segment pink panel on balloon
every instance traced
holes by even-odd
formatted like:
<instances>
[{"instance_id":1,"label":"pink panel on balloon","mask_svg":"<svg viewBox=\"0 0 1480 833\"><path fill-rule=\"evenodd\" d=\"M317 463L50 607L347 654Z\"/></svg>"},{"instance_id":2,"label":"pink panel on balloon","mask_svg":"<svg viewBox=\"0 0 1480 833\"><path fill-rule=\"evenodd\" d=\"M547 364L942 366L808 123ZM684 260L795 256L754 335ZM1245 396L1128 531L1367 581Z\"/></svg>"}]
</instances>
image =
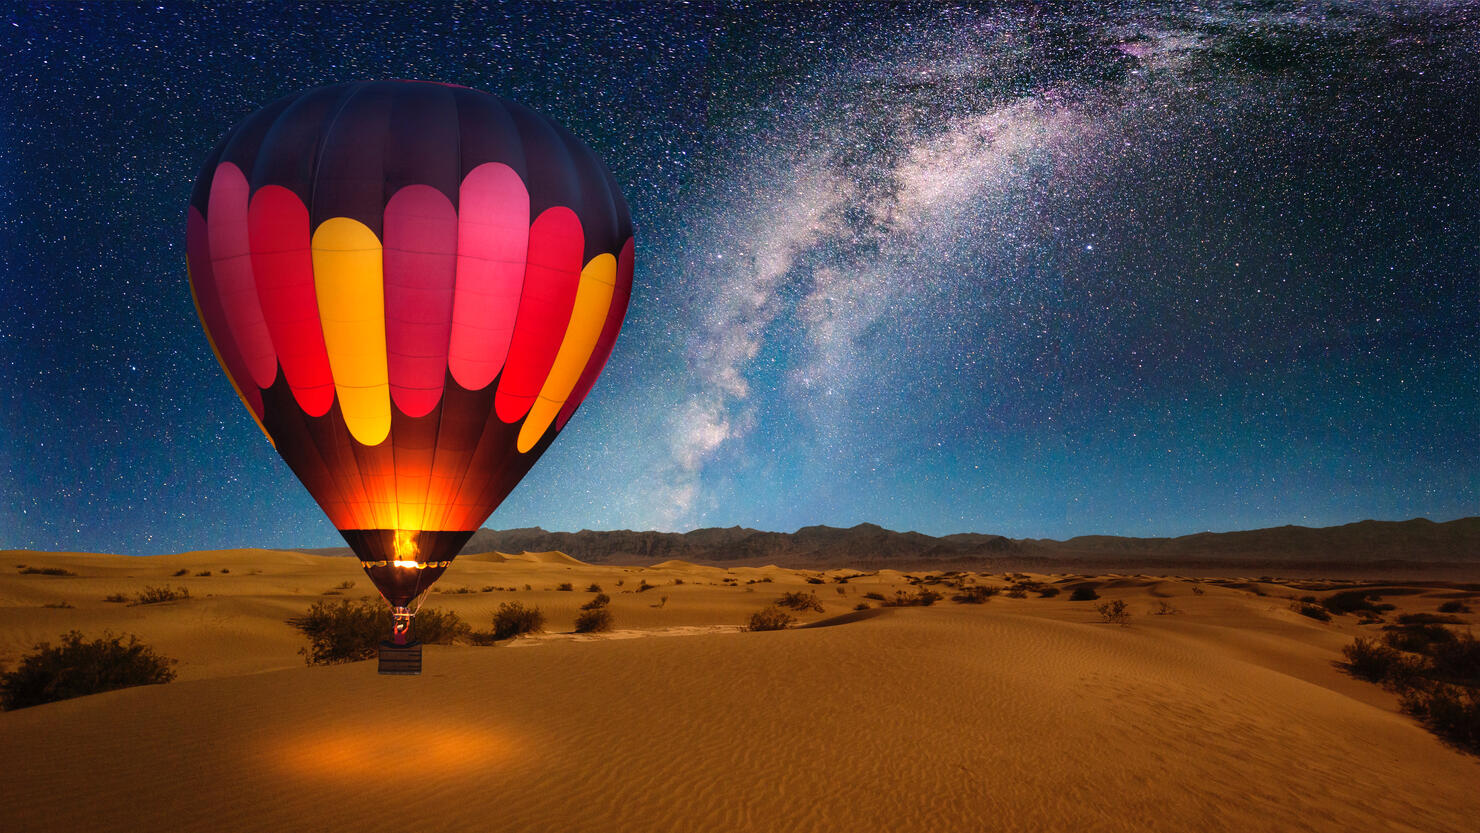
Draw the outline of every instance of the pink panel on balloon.
<instances>
[{"instance_id":1,"label":"pink panel on balloon","mask_svg":"<svg viewBox=\"0 0 1480 833\"><path fill-rule=\"evenodd\" d=\"M270 388L276 376L277 364L275 352L258 297L251 263L248 224L249 185L239 168L228 162L218 166L213 177L208 201L207 224L211 258L220 301L230 333L254 382L262 389Z\"/></svg>"},{"instance_id":2,"label":"pink panel on balloon","mask_svg":"<svg viewBox=\"0 0 1480 833\"><path fill-rule=\"evenodd\" d=\"M220 303L213 269L206 221L193 205L187 212L187 260L191 282L197 304L209 338L220 357L225 370L249 406L260 420L264 412L261 391L253 384L234 342L229 336L228 326Z\"/></svg>"},{"instance_id":3,"label":"pink panel on balloon","mask_svg":"<svg viewBox=\"0 0 1480 833\"><path fill-rule=\"evenodd\" d=\"M479 390L490 384L503 367L512 335L524 280L529 233L529 195L517 173L502 163L485 163L471 170L460 185L457 225L457 266L448 365L455 380L467 390Z\"/></svg>"},{"instance_id":4,"label":"pink panel on balloon","mask_svg":"<svg viewBox=\"0 0 1480 833\"><path fill-rule=\"evenodd\" d=\"M391 396L397 407L408 416L419 417L429 413L441 398L447 370L454 298L459 232L458 216L449 199L436 189L425 185L413 185L400 189L387 203L384 214L384 274L388 371Z\"/></svg>"},{"instance_id":5,"label":"pink panel on balloon","mask_svg":"<svg viewBox=\"0 0 1480 833\"><path fill-rule=\"evenodd\" d=\"M629 238L618 255L614 292L607 318L588 363L576 385L556 418L556 430L562 428L593 387L609 358L622 325L630 300L634 269L634 238Z\"/></svg>"},{"instance_id":6,"label":"pink panel on balloon","mask_svg":"<svg viewBox=\"0 0 1480 833\"><path fill-rule=\"evenodd\" d=\"M552 365L568 325L580 278L585 237L578 216L569 208L557 206L544 211L530 227L526 276L519 302L517 318L506 361L495 397L495 411L501 420L511 424L524 417L540 392Z\"/></svg>"},{"instance_id":7,"label":"pink panel on balloon","mask_svg":"<svg viewBox=\"0 0 1480 833\"><path fill-rule=\"evenodd\" d=\"M335 389L324 341L315 291L308 212L295 193L283 187L270 184L258 190L251 198L248 216L252 267L262 312L285 377L299 406L310 416L325 415L334 401Z\"/></svg>"}]
</instances>

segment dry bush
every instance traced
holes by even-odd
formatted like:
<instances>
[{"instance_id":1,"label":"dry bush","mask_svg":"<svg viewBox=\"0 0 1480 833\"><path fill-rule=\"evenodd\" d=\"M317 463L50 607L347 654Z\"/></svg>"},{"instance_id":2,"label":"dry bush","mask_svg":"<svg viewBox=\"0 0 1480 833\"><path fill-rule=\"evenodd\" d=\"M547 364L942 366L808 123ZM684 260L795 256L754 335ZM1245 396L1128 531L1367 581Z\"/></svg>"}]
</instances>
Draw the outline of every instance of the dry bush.
<instances>
[{"instance_id":1,"label":"dry bush","mask_svg":"<svg viewBox=\"0 0 1480 833\"><path fill-rule=\"evenodd\" d=\"M1338 592L1326 598L1321 604L1331 613L1339 615L1366 611L1378 614L1395 609L1393 604L1376 604L1381 598L1381 594L1375 591L1358 589Z\"/></svg>"},{"instance_id":2,"label":"dry bush","mask_svg":"<svg viewBox=\"0 0 1480 833\"><path fill-rule=\"evenodd\" d=\"M984 585L968 585L960 588L960 592L951 597L953 602L969 604L981 604L986 602L1000 591L999 587Z\"/></svg>"},{"instance_id":3,"label":"dry bush","mask_svg":"<svg viewBox=\"0 0 1480 833\"><path fill-rule=\"evenodd\" d=\"M105 602L121 603L125 603L129 601L128 596L122 593L115 593L107 595L104 599Z\"/></svg>"},{"instance_id":4,"label":"dry bush","mask_svg":"<svg viewBox=\"0 0 1480 833\"><path fill-rule=\"evenodd\" d=\"M1028 588L1020 584L1012 584L1001 593L1008 598L1023 599L1027 597Z\"/></svg>"},{"instance_id":5,"label":"dry bush","mask_svg":"<svg viewBox=\"0 0 1480 833\"><path fill-rule=\"evenodd\" d=\"M134 601L130 603L132 606L164 603L188 599L190 595L187 588L181 587L174 589L167 587L160 587L146 586L143 591L137 594Z\"/></svg>"},{"instance_id":6,"label":"dry bush","mask_svg":"<svg viewBox=\"0 0 1480 833\"><path fill-rule=\"evenodd\" d=\"M883 606L892 607L921 606L930 606L942 598L941 594L929 589L921 587L912 595L902 591L896 591L895 598L883 602Z\"/></svg>"},{"instance_id":7,"label":"dry bush","mask_svg":"<svg viewBox=\"0 0 1480 833\"><path fill-rule=\"evenodd\" d=\"M1451 600L1441 604L1438 609L1440 613L1471 613L1472 609L1464 602L1459 600Z\"/></svg>"},{"instance_id":8,"label":"dry bush","mask_svg":"<svg viewBox=\"0 0 1480 833\"><path fill-rule=\"evenodd\" d=\"M752 614L746 631L772 631L785 629L795 621L794 617L785 610L775 605L771 605Z\"/></svg>"},{"instance_id":9,"label":"dry bush","mask_svg":"<svg viewBox=\"0 0 1480 833\"><path fill-rule=\"evenodd\" d=\"M544 631L545 617L538 607L527 607L517 602L507 602L500 605L493 617L493 634L495 640L503 640L527 634Z\"/></svg>"},{"instance_id":10,"label":"dry bush","mask_svg":"<svg viewBox=\"0 0 1480 833\"><path fill-rule=\"evenodd\" d=\"M1156 607L1152 611L1153 615L1170 615L1179 614L1181 611L1164 599L1159 601Z\"/></svg>"},{"instance_id":11,"label":"dry bush","mask_svg":"<svg viewBox=\"0 0 1480 833\"><path fill-rule=\"evenodd\" d=\"M610 597L604 593L598 592L596 596L581 606L581 610L592 610L604 607L610 603Z\"/></svg>"},{"instance_id":12,"label":"dry bush","mask_svg":"<svg viewBox=\"0 0 1480 833\"><path fill-rule=\"evenodd\" d=\"M1414 624L1410 625L1390 626L1385 627L1384 639L1387 644L1397 650L1421 654L1430 654L1435 643L1450 642L1456 638L1454 633L1441 625L1433 624Z\"/></svg>"},{"instance_id":13,"label":"dry bush","mask_svg":"<svg viewBox=\"0 0 1480 833\"><path fill-rule=\"evenodd\" d=\"M1199 596L1205 595L1205 590L1200 584L1194 583L1192 586L1192 594Z\"/></svg>"},{"instance_id":14,"label":"dry bush","mask_svg":"<svg viewBox=\"0 0 1480 833\"><path fill-rule=\"evenodd\" d=\"M856 611L866 610L871 609L869 604L866 602L859 602L853 609Z\"/></svg>"},{"instance_id":15,"label":"dry bush","mask_svg":"<svg viewBox=\"0 0 1480 833\"><path fill-rule=\"evenodd\" d=\"M288 623L309 638L310 645L298 651L309 665L337 664L368 659L376 655L381 641L389 637L392 627L391 609L377 599L341 600L332 601L315 601L304 616L290 619ZM424 643L447 644L460 637L470 636L471 627L455 613L434 608L423 608L414 616L411 637Z\"/></svg>"},{"instance_id":16,"label":"dry bush","mask_svg":"<svg viewBox=\"0 0 1480 833\"><path fill-rule=\"evenodd\" d=\"M1121 600L1114 600L1097 606L1097 610L1105 622L1125 626L1129 624L1131 613L1126 603Z\"/></svg>"},{"instance_id":17,"label":"dry bush","mask_svg":"<svg viewBox=\"0 0 1480 833\"><path fill-rule=\"evenodd\" d=\"M643 579L636 588L636 592L641 593L654 588L655 586Z\"/></svg>"},{"instance_id":18,"label":"dry bush","mask_svg":"<svg viewBox=\"0 0 1480 833\"><path fill-rule=\"evenodd\" d=\"M775 604L801 612L809 611L823 612L824 607L814 592L789 592L782 595Z\"/></svg>"},{"instance_id":19,"label":"dry bush","mask_svg":"<svg viewBox=\"0 0 1480 833\"><path fill-rule=\"evenodd\" d=\"M562 583L557 586L557 591L570 592L574 589L572 583L566 582L568 583Z\"/></svg>"},{"instance_id":20,"label":"dry bush","mask_svg":"<svg viewBox=\"0 0 1480 833\"><path fill-rule=\"evenodd\" d=\"M868 592L863 594L863 598L878 601L885 601L885 597L881 593L875 592Z\"/></svg>"},{"instance_id":21,"label":"dry bush","mask_svg":"<svg viewBox=\"0 0 1480 833\"><path fill-rule=\"evenodd\" d=\"M208 570L204 571L200 571L195 574L196 577L208 577L212 576L212 572Z\"/></svg>"},{"instance_id":22,"label":"dry bush","mask_svg":"<svg viewBox=\"0 0 1480 833\"><path fill-rule=\"evenodd\" d=\"M1432 732L1472 752L1480 753L1480 689L1463 687L1441 683L1427 690L1415 689L1405 694L1400 702L1404 711L1421 719Z\"/></svg>"},{"instance_id":23,"label":"dry bush","mask_svg":"<svg viewBox=\"0 0 1480 833\"><path fill-rule=\"evenodd\" d=\"M590 633L611 631L615 619L609 608L602 606L585 609L577 616L574 625L575 633Z\"/></svg>"},{"instance_id":24,"label":"dry bush","mask_svg":"<svg viewBox=\"0 0 1480 833\"><path fill-rule=\"evenodd\" d=\"M181 568L172 574L175 577L180 577L188 575L189 571L187 568Z\"/></svg>"},{"instance_id":25,"label":"dry bush","mask_svg":"<svg viewBox=\"0 0 1480 833\"><path fill-rule=\"evenodd\" d=\"M1043 586L1038 591L1040 598L1050 598L1055 597L1061 593L1059 588L1052 586Z\"/></svg>"},{"instance_id":26,"label":"dry bush","mask_svg":"<svg viewBox=\"0 0 1480 833\"><path fill-rule=\"evenodd\" d=\"M601 593L603 589L600 585L596 583L592 583L586 588L586 592L597 593Z\"/></svg>"},{"instance_id":27,"label":"dry bush","mask_svg":"<svg viewBox=\"0 0 1480 833\"><path fill-rule=\"evenodd\" d=\"M1332 617L1326 608L1322 606L1297 600L1293 600L1289 607L1294 611L1306 617L1321 621L1330 621Z\"/></svg>"},{"instance_id":28,"label":"dry bush","mask_svg":"<svg viewBox=\"0 0 1480 833\"><path fill-rule=\"evenodd\" d=\"M158 655L132 635L127 635L127 641L110 633L90 642L84 641L80 632L72 631L61 637L61 645L54 647L44 642L36 645L32 653L25 656L17 670L0 675L0 708L11 710L133 686L165 683L174 679L173 660Z\"/></svg>"},{"instance_id":29,"label":"dry bush","mask_svg":"<svg viewBox=\"0 0 1480 833\"><path fill-rule=\"evenodd\" d=\"M1071 601L1086 601L1099 599L1099 595L1094 588L1084 585L1080 585L1071 592L1069 599Z\"/></svg>"},{"instance_id":30,"label":"dry bush","mask_svg":"<svg viewBox=\"0 0 1480 833\"><path fill-rule=\"evenodd\" d=\"M1387 677L1390 669L1401 660L1400 653L1390 646L1365 637L1358 637L1354 642L1343 648L1343 653L1347 660L1345 667L1347 671L1358 678L1374 682L1383 682Z\"/></svg>"},{"instance_id":31,"label":"dry bush","mask_svg":"<svg viewBox=\"0 0 1480 833\"><path fill-rule=\"evenodd\" d=\"M75 572L61 568L42 568L26 566L19 569L19 573L23 575L69 576L77 576Z\"/></svg>"}]
</instances>

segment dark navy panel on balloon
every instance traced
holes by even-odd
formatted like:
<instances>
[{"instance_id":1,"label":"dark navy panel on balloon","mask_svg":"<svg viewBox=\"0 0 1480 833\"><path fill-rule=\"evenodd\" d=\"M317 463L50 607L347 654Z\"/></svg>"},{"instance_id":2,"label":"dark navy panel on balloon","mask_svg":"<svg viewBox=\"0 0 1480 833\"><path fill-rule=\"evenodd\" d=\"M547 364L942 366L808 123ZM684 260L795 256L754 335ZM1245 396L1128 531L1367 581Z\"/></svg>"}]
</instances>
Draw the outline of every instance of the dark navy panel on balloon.
<instances>
[{"instance_id":1,"label":"dark navy panel on balloon","mask_svg":"<svg viewBox=\"0 0 1480 833\"><path fill-rule=\"evenodd\" d=\"M398 84L395 89L386 141L384 165L385 194L387 199L408 185L426 185L438 189L456 208L462 175L457 107L452 88L429 84Z\"/></svg>"},{"instance_id":2,"label":"dark navy panel on balloon","mask_svg":"<svg viewBox=\"0 0 1480 833\"><path fill-rule=\"evenodd\" d=\"M278 116L261 145L258 158L247 172L253 192L266 185L279 185L292 191L305 206L311 206L314 178L325 133L353 89L354 85L337 85L312 90L299 96Z\"/></svg>"},{"instance_id":3,"label":"dark navy panel on balloon","mask_svg":"<svg viewBox=\"0 0 1480 833\"><path fill-rule=\"evenodd\" d=\"M343 217L359 221L383 240L383 211L389 195L386 191L384 173L393 96L391 88L385 85L360 84L349 95L326 132L316 174L310 207L310 222L314 229L330 218Z\"/></svg>"},{"instance_id":4,"label":"dark navy panel on balloon","mask_svg":"<svg viewBox=\"0 0 1480 833\"><path fill-rule=\"evenodd\" d=\"M525 154L514 119L503 100L474 90L456 89L454 93L458 114L461 164L461 177L465 176L479 165L490 162L503 163L515 171L525 183L529 182Z\"/></svg>"}]
</instances>

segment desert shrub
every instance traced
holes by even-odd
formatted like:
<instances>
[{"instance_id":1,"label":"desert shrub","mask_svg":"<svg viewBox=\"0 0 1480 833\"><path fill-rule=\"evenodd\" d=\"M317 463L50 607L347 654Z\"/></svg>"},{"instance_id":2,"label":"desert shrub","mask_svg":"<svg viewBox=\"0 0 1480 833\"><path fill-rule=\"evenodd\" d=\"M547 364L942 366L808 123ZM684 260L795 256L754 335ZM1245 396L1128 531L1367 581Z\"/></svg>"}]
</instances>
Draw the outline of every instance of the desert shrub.
<instances>
[{"instance_id":1,"label":"desert shrub","mask_svg":"<svg viewBox=\"0 0 1480 833\"><path fill-rule=\"evenodd\" d=\"M1205 595L1205 589L1199 584L1194 583L1192 587L1192 594L1199 596Z\"/></svg>"},{"instance_id":2,"label":"desert shrub","mask_svg":"<svg viewBox=\"0 0 1480 833\"><path fill-rule=\"evenodd\" d=\"M775 604L801 612L809 611L823 612L824 607L814 592L789 592L782 595Z\"/></svg>"},{"instance_id":3,"label":"desert shrub","mask_svg":"<svg viewBox=\"0 0 1480 833\"><path fill-rule=\"evenodd\" d=\"M1404 711L1419 718L1435 733L1472 752L1480 752L1480 689L1439 684L1427 689L1414 689L1404 694L1400 704Z\"/></svg>"},{"instance_id":4,"label":"desert shrub","mask_svg":"<svg viewBox=\"0 0 1480 833\"><path fill-rule=\"evenodd\" d=\"M1039 596L1042 598L1050 598L1055 597L1060 594L1060 589L1052 586L1043 586L1038 591Z\"/></svg>"},{"instance_id":5,"label":"desert shrub","mask_svg":"<svg viewBox=\"0 0 1480 833\"><path fill-rule=\"evenodd\" d=\"M1336 593L1326 598L1321 604L1330 612L1339 615L1365 611L1379 613L1395 609L1392 604L1375 604L1382 597L1379 593L1369 590L1348 590Z\"/></svg>"},{"instance_id":6,"label":"desert shrub","mask_svg":"<svg viewBox=\"0 0 1480 833\"><path fill-rule=\"evenodd\" d=\"M804 580L809 584L816 585L820 585L824 583L824 579L817 577L808 577Z\"/></svg>"},{"instance_id":7,"label":"desert shrub","mask_svg":"<svg viewBox=\"0 0 1480 833\"><path fill-rule=\"evenodd\" d=\"M567 582L558 584L557 591L570 592L574 589L572 583Z\"/></svg>"},{"instance_id":8,"label":"desert shrub","mask_svg":"<svg viewBox=\"0 0 1480 833\"><path fill-rule=\"evenodd\" d=\"M1384 636L1384 641L1393 648L1414 653L1427 654L1434 643L1454 641L1455 637L1454 633L1440 625L1428 624L1402 626L1389 626Z\"/></svg>"},{"instance_id":9,"label":"desert shrub","mask_svg":"<svg viewBox=\"0 0 1480 833\"><path fill-rule=\"evenodd\" d=\"M69 576L77 576L75 572L61 568L42 568L26 566L20 568L19 572L23 575Z\"/></svg>"},{"instance_id":10,"label":"desert shrub","mask_svg":"<svg viewBox=\"0 0 1480 833\"><path fill-rule=\"evenodd\" d=\"M592 610L604 607L609 604L610 598L607 594L598 592L596 596L581 606L581 610Z\"/></svg>"},{"instance_id":11,"label":"desert shrub","mask_svg":"<svg viewBox=\"0 0 1480 833\"><path fill-rule=\"evenodd\" d=\"M536 607L528 607L516 602L507 602L500 605L493 617L494 635L495 640L502 640L543 630L545 621L543 613Z\"/></svg>"},{"instance_id":12,"label":"desert shrub","mask_svg":"<svg viewBox=\"0 0 1480 833\"><path fill-rule=\"evenodd\" d=\"M1099 594L1091 587L1082 585L1073 589L1069 598L1070 601L1086 601L1099 599Z\"/></svg>"},{"instance_id":13,"label":"desert shrub","mask_svg":"<svg viewBox=\"0 0 1480 833\"><path fill-rule=\"evenodd\" d=\"M1472 613L1471 609L1465 602L1458 600L1451 600L1441 604L1438 609L1442 613Z\"/></svg>"},{"instance_id":14,"label":"desert shrub","mask_svg":"<svg viewBox=\"0 0 1480 833\"><path fill-rule=\"evenodd\" d=\"M212 576L212 572L208 570L200 571L195 574L196 577L208 577Z\"/></svg>"},{"instance_id":15,"label":"desert shrub","mask_svg":"<svg viewBox=\"0 0 1480 833\"><path fill-rule=\"evenodd\" d=\"M1128 607L1123 600L1114 600L1097 606L1097 610L1105 622L1124 626L1128 625L1131 615Z\"/></svg>"},{"instance_id":16,"label":"desert shrub","mask_svg":"<svg viewBox=\"0 0 1480 833\"><path fill-rule=\"evenodd\" d=\"M575 633L586 633L605 632L611 630L613 626L613 615L608 607L602 606L582 610L577 617L574 624Z\"/></svg>"},{"instance_id":17,"label":"desert shrub","mask_svg":"<svg viewBox=\"0 0 1480 833\"><path fill-rule=\"evenodd\" d=\"M113 593L104 598L104 602L123 603L129 602L128 596L122 593Z\"/></svg>"},{"instance_id":18,"label":"desert shrub","mask_svg":"<svg viewBox=\"0 0 1480 833\"><path fill-rule=\"evenodd\" d=\"M61 645L54 647L45 642L35 645L32 653L25 656L16 670L0 675L0 708L11 710L133 686L165 683L174 679L173 659L160 656L132 635L127 635L127 641L110 633L89 642L76 630L61 636Z\"/></svg>"},{"instance_id":19,"label":"desert shrub","mask_svg":"<svg viewBox=\"0 0 1480 833\"><path fill-rule=\"evenodd\" d=\"M1400 615L1397 622L1401 625L1428 625L1463 624L1463 620L1451 615L1442 615L1427 613L1412 613Z\"/></svg>"},{"instance_id":20,"label":"desert shrub","mask_svg":"<svg viewBox=\"0 0 1480 833\"><path fill-rule=\"evenodd\" d=\"M353 589L355 586L355 581L351 580L345 580L336 585L336 589L345 590Z\"/></svg>"},{"instance_id":21,"label":"desert shrub","mask_svg":"<svg viewBox=\"0 0 1480 833\"><path fill-rule=\"evenodd\" d=\"M586 592L597 593L601 593L603 589L600 585L596 583L592 583L586 588Z\"/></svg>"},{"instance_id":22,"label":"desert shrub","mask_svg":"<svg viewBox=\"0 0 1480 833\"><path fill-rule=\"evenodd\" d=\"M60 602L46 603L42 605L43 608L62 609L72 609L74 606L64 600Z\"/></svg>"},{"instance_id":23,"label":"desert shrub","mask_svg":"<svg viewBox=\"0 0 1480 833\"><path fill-rule=\"evenodd\" d=\"M1480 688L1480 642L1471 632L1457 633L1452 639L1430 645L1430 655L1432 666L1432 675L1439 680Z\"/></svg>"},{"instance_id":24,"label":"desert shrub","mask_svg":"<svg viewBox=\"0 0 1480 833\"><path fill-rule=\"evenodd\" d=\"M1000 589L994 586L980 585L971 585L960 588L960 592L952 596L952 601L968 604L981 604L987 602L990 598L998 593Z\"/></svg>"},{"instance_id":25,"label":"desert shrub","mask_svg":"<svg viewBox=\"0 0 1480 833\"><path fill-rule=\"evenodd\" d=\"M223 574L229 574L230 572L229 568L223 568L219 571Z\"/></svg>"},{"instance_id":26,"label":"desert shrub","mask_svg":"<svg viewBox=\"0 0 1480 833\"><path fill-rule=\"evenodd\" d=\"M856 611L866 610L871 609L869 604L866 602L860 602L852 608Z\"/></svg>"},{"instance_id":27,"label":"desert shrub","mask_svg":"<svg viewBox=\"0 0 1480 833\"><path fill-rule=\"evenodd\" d=\"M1345 666L1347 671L1356 677L1373 682L1382 682L1387 678L1389 671L1402 659L1398 651L1386 644L1364 637L1358 637L1354 642L1343 648L1343 654L1346 658Z\"/></svg>"},{"instance_id":28,"label":"desert shrub","mask_svg":"<svg viewBox=\"0 0 1480 833\"><path fill-rule=\"evenodd\" d=\"M904 591L896 591L895 598L884 601L882 605L890 607L923 606L930 606L942 598L941 594L927 588L920 587L915 594L909 594Z\"/></svg>"},{"instance_id":29,"label":"desert shrub","mask_svg":"<svg viewBox=\"0 0 1480 833\"><path fill-rule=\"evenodd\" d=\"M189 571L187 568L182 568L171 574L175 577L180 577L188 575Z\"/></svg>"},{"instance_id":30,"label":"desert shrub","mask_svg":"<svg viewBox=\"0 0 1480 833\"><path fill-rule=\"evenodd\" d=\"M836 593L841 596L847 596L847 587L840 585L835 587Z\"/></svg>"},{"instance_id":31,"label":"desert shrub","mask_svg":"<svg viewBox=\"0 0 1480 833\"><path fill-rule=\"evenodd\" d=\"M1330 621L1332 617L1326 608L1319 605L1307 603L1297 600L1291 602L1290 608L1296 612L1304 616L1321 621Z\"/></svg>"},{"instance_id":32,"label":"desert shrub","mask_svg":"<svg viewBox=\"0 0 1480 833\"><path fill-rule=\"evenodd\" d=\"M450 644L456 639L470 635L472 627L454 612L437 608L423 608L414 615L411 633L412 638L427 644ZM385 632L389 633L389 621ZM369 601L379 607L380 603Z\"/></svg>"},{"instance_id":33,"label":"desert shrub","mask_svg":"<svg viewBox=\"0 0 1480 833\"><path fill-rule=\"evenodd\" d=\"M645 592L654 588L655 586L643 579L636 588L636 592Z\"/></svg>"},{"instance_id":34,"label":"desert shrub","mask_svg":"<svg viewBox=\"0 0 1480 833\"><path fill-rule=\"evenodd\" d=\"M144 605L164 603L188 599L190 596L187 588L181 587L174 589L167 587L160 587L146 586L143 591L136 594L135 600L131 605Z\"/></svg>"},{"instance_id":35,"label":"desert shrub","mask_svg":"<svg viewBox=\"0 0 1480 833\"><path fill-rule=\"evenodd\" d=\"M1153 615L1172 615L1180 613L1181 611L1164 599L1159 601L1157 605L1152 611Z\"/></svg>"},{"instance_id":36,"label":"desert shrub","mask_svg":"<svg viewBox=\"0 0 1480 833\"><path fill-rule=\"evenodd\" d=\"M793 616L785 610L775 605L770 605L752 614L746 630L751 631L772 631L785 629L795 620Z\"/></svg>"},{"instance_id":37,"label":"desert shrub","mask_svg":"<svg viewBox=\"0 0 1480 833\"><path fill-rule=\"evenodd\" d=\"M290 624L309 639L310 645L299 651L309 665L337 664L368 659L376 655L380 642L389 638L392 626L391 609L377 599L315 601L304 616L288 620ZM455 613L434 608L422 608L413 619L411 637L424 643L445 644L470 634L470 627Z\"/></svg>"},{"instance_id":38,"label":"desert shrub","mask_svg":"<svg viewBox=\"0 0 1480 833\"><path fill-rule=\"evenodd\" d=\"M875 592L868 592L863 594L863 598L878 601L885 601L885 597L881 593Z\"/></svg>"},{"instance_id":39,"label":"desert shrub","mask_svg":"<svg viewBox=\"0 0 1480 833\"><path fill-rule=\"evenodd\" d=\"M1008 598L1022 599L1026 598L1028 590L1026 586L1019 584L1012 584L1001 593Z\"/></svg>"}]
</instances>

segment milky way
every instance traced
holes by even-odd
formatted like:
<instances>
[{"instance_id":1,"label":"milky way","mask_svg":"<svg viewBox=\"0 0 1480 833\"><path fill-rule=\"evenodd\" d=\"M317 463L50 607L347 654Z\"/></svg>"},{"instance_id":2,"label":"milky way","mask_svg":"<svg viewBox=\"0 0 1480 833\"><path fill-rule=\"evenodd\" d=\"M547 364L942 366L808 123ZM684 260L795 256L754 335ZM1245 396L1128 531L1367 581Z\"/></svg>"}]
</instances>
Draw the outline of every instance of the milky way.
<instances>
[{"instance_id":1,"label":"milky way","mask_svg":"<svg viewBox=\"0 0 1480 833\"><path fill-rule=\"evenodd\" d=\"M1054 537L1096 532L1159 535L1205 530L1475 514L1480 494L1480 5L1206 4L1199 9L1126 3L1065 12L1033 7L716 6L301 7L282 15L252 7L12 6L0 138L0 392L13 404L0 419L0 546L153 552L216 546L334 544L331 529L232 397L199 333L184 285L179 220L195 168L215 138L256 106L290 90L357 77L422 77L471 85L519 99L563 121L607 159L632 206L640 246L632 313L608 369L580 415L489 524L564 529L879 523L892 528Z\"/></svg>"}]
</instances>

